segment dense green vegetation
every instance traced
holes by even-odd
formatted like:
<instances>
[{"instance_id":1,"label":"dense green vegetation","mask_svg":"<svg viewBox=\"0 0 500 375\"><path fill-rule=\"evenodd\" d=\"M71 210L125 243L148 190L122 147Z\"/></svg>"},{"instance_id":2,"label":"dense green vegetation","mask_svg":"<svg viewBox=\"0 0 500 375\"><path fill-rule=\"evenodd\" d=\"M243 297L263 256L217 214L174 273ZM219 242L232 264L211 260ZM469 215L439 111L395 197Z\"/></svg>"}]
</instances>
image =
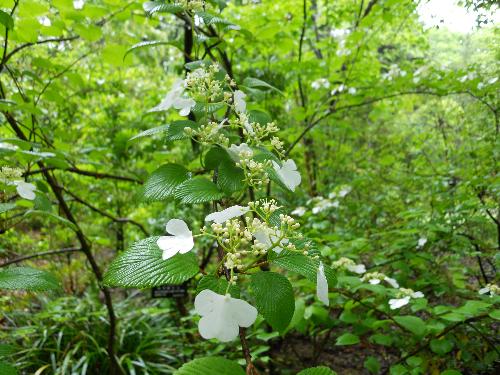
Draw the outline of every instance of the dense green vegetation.
<instances>
[{"instance_id":1,"label":"dense green vegetation","mask_svg":"<svg viewBox=\"0 0 500 375\"><path fill-rule=\"evenodd\" d=\"M497 269L500 265L499 92L500 29L491 19L495 1L465 1L463 6L480 11L477 28L468 34L425 28L419 20L416 0L290 0L286 1L208 0L151 1L89 0L1 0L0 15L0 374L246 374L494 374L500 370L499 334L500 303ZM179 287L181 296L154 299L149 289L166 285Z\"/></svg>"}]
</instances>

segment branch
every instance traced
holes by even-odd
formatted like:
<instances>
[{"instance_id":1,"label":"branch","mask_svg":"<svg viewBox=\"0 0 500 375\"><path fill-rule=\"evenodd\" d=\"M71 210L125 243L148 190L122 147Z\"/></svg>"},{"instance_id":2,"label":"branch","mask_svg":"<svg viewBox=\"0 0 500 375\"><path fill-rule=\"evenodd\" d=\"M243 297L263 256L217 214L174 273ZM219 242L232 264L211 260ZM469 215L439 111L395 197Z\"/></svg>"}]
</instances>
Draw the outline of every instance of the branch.
<instances>
[{"instance_id":1,"label":"branch","mask_svg":"<svg viewBox=\"0 0 500 375\"><path fill-rule=\"evenodd\" d=\"M5 267L9 265L19 263L23 261L35 258L40 257L51 255L55 255L65 253L82 251L82 249L80 248L72 247L70 248L66 248L38 253L25 256L18 257L0 264L0 268Z\"/></svg>"},{"instance_id":2,"label":"branch","mask_svg":"<svg viewBox=\"0 0 500 375\"><path fill-rule=\"evenodd\" d=\"M71 172L77 174L96 178L97 179L110 179L126 181L133 182L139 184L143 184L143 181L132 177L121 176L105 173L95 172L84 170L74 167L70 168L60 169L61 170ZM23 174L23 176L27 176L36 174L41 173L52 170L56 170L59 168L51 167L44 167L46 168L41 168L37 170L29 171Z\"/></svg>"},{"instance_id":3,"label":"branch","mask_svg":"<svg viewBox=\"0 0 500 375\"><path fill-rule=\"evenodd\" d=\"M69 195L76 201L87 207L93 211L98 213L114 222L121 223L129 223L134 225L138 227L147 237L151 234L147 231L142 224L134 220L126 218L118 218L96 207L80 198L69 190L61 186L59 188L65 192Z\"/></svg>"}]
</instances>

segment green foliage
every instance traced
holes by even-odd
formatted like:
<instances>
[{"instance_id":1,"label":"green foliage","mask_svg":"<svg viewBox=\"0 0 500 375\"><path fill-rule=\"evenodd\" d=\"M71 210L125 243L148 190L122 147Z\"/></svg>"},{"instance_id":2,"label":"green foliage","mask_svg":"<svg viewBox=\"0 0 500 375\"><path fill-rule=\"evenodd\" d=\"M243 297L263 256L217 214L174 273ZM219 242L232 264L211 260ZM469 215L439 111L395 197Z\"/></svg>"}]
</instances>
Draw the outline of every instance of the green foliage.
<instances>
[{"instance_id":1,"label":"green foliage","mask_svg":"<svg viewBox=\"0 0 500 375\"><path fill-rule=\"evenodd\" d=\"M257 308L271 326L278 331L282 331L287 327L291 320L294 312L295 307L293 290L289 280L284 276L280 274L272 272L258 272L252 275L251 282L251 289L254 296Z\"/></svg>"},{"instance_id":2,"label":"green foliage","mask_svg":"<svg viewBox=\"0 0 500 375\"><path fill-rule=\"evenodd\" d=\"M199 358L185 364L174 373L177 375L244 375L245 371L236 363L220 357L205 357L203 358Z\"/></svg>"},{"instance_id":3,"label":"green foliage","mask_svg":"<svg viewBox=\"0 0 500 375\"><path fill-rule=\"evenodd\" d=\"M189 279L198 273L198 267L194 253L178 254L167 260L162 260L162 252L158 247L156 243L159 237L151 237L134 243L131 247L121 254L110 264L104 277L104 284L111 286L117 286L129 288L147 288L167 284L180 284Z\"/></svg>"},{"instance_id":4,"label":"green foliage","mask_svg":"<svg viewBox=\"0 0 500 375\"><path fill-rule=\"evenodd\" d=\"M60 288L59 281L52 275L46 271L34 269L29 267L11 267L0 270L0 289L20 290L33 291L31 292L56 290Z\"/></svg>"},{"instance_id":5,"label":"green foliage","mask_svg":"<svg viewBox=\"0 0 500 375\"><path fill-rule=\"evenodd\" d=\"M190 178L190 172L182 166L177 164L165 164L157 169L149 176L144 185L144 198L149 201L160 201L165 200L173 196L177 188L184 182Z\"/></svg>"}]
</instances>

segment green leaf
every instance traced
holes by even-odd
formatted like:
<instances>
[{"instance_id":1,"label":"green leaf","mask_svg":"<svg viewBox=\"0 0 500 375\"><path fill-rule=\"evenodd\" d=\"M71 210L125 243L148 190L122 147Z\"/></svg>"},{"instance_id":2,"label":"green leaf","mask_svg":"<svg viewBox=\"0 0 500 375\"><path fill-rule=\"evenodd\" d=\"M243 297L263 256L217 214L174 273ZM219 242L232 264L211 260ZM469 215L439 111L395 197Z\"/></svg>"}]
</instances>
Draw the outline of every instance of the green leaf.
<instances>
[{"instance_id":1,"label":"green leaf","mask_svg":"<svg viewBox=\"0 0 500 375\"><path fill-rule=\"evenodd\" d=\"M440 375L461 375L463 374L459 371L452 369L448 369L440 373Z\"/></svg>"},{"instance_id":2,"label":"green leaf","mask_svg":"<svg viewBox=\"0 0 500 375\"><path fill-rule=\"evenodd\" d=\"M345 333L337 338L335 346L336 345L351 345L358 344L360 341L358 336L350 333Z\"/></svg>"},{"instance_id":3,"label":"green leaf","mask_svg":"<svg viewBox=\"0 0 500 375\"><path fill-rule=\"evenodd\" d=\"M265 88L273 90L283 95L285 94L282 91L271 85L266 82L259 79L250 77L246 77L243 82L243 85L247 87L254 88Z\"/></svg>"},{"instance_id":4,"label":"green leaf","mask_svg":"<svg viewBox=\"0 0 500 375\"><path fill-rule=\"evenodd\" d=\"M0 289L2 289L36 291L44 291L60 289L60 285L57 279L51 274L45 271L35 269L28 267L11 267L6 269L0 270Z\"/></svg>"},{"instance_id":5,"label":"green leaf","mask_svg":"<svg viewBox=\"0 0 500 375\"><path fill-rule=\"evenodd\" d=\"M0 10L0 23L4 25L6 29L8 29L12 30L14 27L14 21L10 14Z\"/></svg>"},{"instance_id":6,"label":"green leaf","mask_svg":"<svg viewBox=\"0 0 500 375\"><path fill-rule=\"evenodd\" d=\"M231 162L232 160L229 155L225 149L219 146L214 146L205 154L204 159L204 168L210 170L217 168L222 162Z\"/></svg>"},{"instance_id":7,"label":"green leaf","mask_svg":"<svg viewBox=\"0 0 500 375\"><path fill-rule=\"evenodd\" d=\"M188 127L193 129L197 129L200 125L195 122L190 120L178 120L171 123L167 133L167 141L173 141L187 139L190 137L184 132L184 128Z\"/></svg>"},{"instance_id":8,"label":"green leaf","mask_svg":"<svg viewBox=\"0 0 500 375\"><path fill-rule=\"evenodd\" d=\"M18 373L16 369L12 366L11 365L4 362L0 362L0 374L5 375L17 375Z\"/></svg>"},{"instance_id":9,"label":"green leaf","mask_svg":"<svg viewBox=\"0 0 500 375\"><path fill-rule=\"evenodd\" d=\"M140 42L135 44L127 50L123 57L124 60L128 54L139 49L144 49L160 45L172 45L172 42L166 41L161 41L155 40L157 41L146 41Z\"/></svg>"},{"instance_id":10,"label":"green leaf","mask_svg":"<svg viewBox=\"0 0 500 375\"><path fill-rule=\"evenodd\" d=\"M415 316L395 316L394 319L395 321L406 329L411 332L417 336L425 336L427 329L425 322L421 319Z\"/></svg>"},{"instance_id":11,"label":"green leaf","mask_svg":"<svg viewBox=\"0 0 500 375\"><path fill-rule=\"evenodd\" d=\"M395 365L390 367L390 375L403 375L408 373L408 371L403 365L399 364Z\"/></svg>"},{"instance_id":12,"label":"green leaf","mask_svg":"<svg viewBox=\"0 0 500 375\"><path fill-rule=\"evenodd\" d=\"M197 12L196 14L203 19L204 23L207 25L221 24L226 25L234 25L233 23L227 20L207 12Z\"/></svg>"},{"instance_id":13,"label":"green leaf","mask_svg":"<svg viewBox=\"0 0 500 375\"><path fill-rule=\"evenodd\" d=\"M166 3L162 1L148 1L143 4L143 8L148 15L152 15L156 13L168 13L175 14L180 12L183 11L183 7L180 5L168 3Z\"/></svg>"},{"instance_id":14,"label":"green leaf","mask_svg":"<svg viewBox=\"0 0 500 375\"><path fill-rule=\"evenodd\" d=\"M202 290L209 289L219 294L224 295L228 289L230 295L234 298L239 298L240 293L239 289L237 285L232 285L228 287L228 281L223 277L217 277L213 275L205 275L199 282L197 288L197 294L201 292Z\"/></svg>"},{"instance_id":15,"label":"green leaf","mask_svg":"<svg viewBox=\"0 0 500 375\"><path fill-rule=\"evenodd\" d=\"M336 372L332 371L330 368L323 366L320 366L316 367L305 369L296 374L298 375L336 375Z\"/></svg>"},{"instance_id":16,"label":"green leaf","mask_svg":"<svg viewBox=\"0 0 500 375\"><path fill-rule=\"evenodd\" d=\"M433 352L440 355L443 355L449 352L453 349L454 345L452 341L451 340L443 339L432 339L430 343L430 347Z\"/></svg>"},{"instance_id":17,"label":"green leaf","mask_svg":"<svg viewBox=\"0 0 500 375\"><path fill-rule=\"evenodd\" d=\"M219 357L205 357L203 358L199 358L184 364L181 368L174 372L174 375L245 375L245 372L238 363Z\"/></svg>"},{"instance_id":18,"label":"green leaf","mask_svg":"<svg viewBox=\"0 0 500 375\"><path fill-rule=\"evenodd\" d=\"M372 374L379 374L381 366L378 360L373 356L369 356L364 362L364 367Z\"/></svg>"},{"instance_id":19,"label":"green leaf","mask_svg":"<svg viewBox=\"0 0 500 375\"><path fill-rule=\"evenodd\" d=\"M317 277L317 273L319 266L319 260L316 260L300 253L287 250L282 250L280 254L272 253L269 260L274 264L287 270L298 273L316 284ZM336 283L336 277L334 271L328 266L324 264L325 275L330 287L333 287Z\"/></svg>"},{"instance_id":20,"label":"green leaf","mask_svg":"<svg viewBox=\"0 0 500 375\"><path fill-rule=\"evenodd\" d=\"M8 356L13 354L17 352L17 350L15 346L4 344L0 344L0 357Z\"/></svg>"},{"instance_id":21,"label":"green leaf","mask_svg":"<svg viewBox=\"0 0 500 375\"><path fill-rule=\"evenodd\" d=\"M148 129L140 133L129 139L129 141L132 141L141 138L166 132L168 131L170 126L168 125L163 125L154 128Z\"/></svg>"},{"instance_id":22,"label":"green leaf","mask_svg":"<svg viewBox=\"0 0 500 375\"><path fill-rule=\"evenodd\" d=\"M190 172L181 165L169 163L162 166L157 169L149 176L144 185L143 192L144 199L147 201L159 201L164 200L174 195L175 190L184 182L190 178Z\"/></svg>"},{"instance_id":23,"label":"green leaf","mask_svg":"<svg viewBox=\"0 0 500 375\"><path fill-rule=\"evenodd\" d=\"M0 203L0 214L4 213L5 212L9 211L15 208L16 206L16 204L14 203Z\"/></svg>"},{"instance_id":24,"label":"green leaf","mask_svg":"<svg viewBox=\"0 0 500 375\"><path fill-rule=\"evenodd\" d=\"M192 251L185 254L178 254L173 257L166 260L162 260L162 250L157 246L156 242L159 237L155 236L136 242L128 249L113 260L104 276L104 285L131 288L146 288L168 284L180 284L197 274L199 270L195 254Z\"/></svg>"},{"instance_id":25,"label":"green leaf","mask_svg":"<svg viewBox=\"0 0 500 375\"><path fill-rule=\"evenodd\" d=\"M223 161L220 165L218 171L218 175L217 184L220 189L225 192L229 194L242 190L246 185L243 180L244 180L244 171L240 168L236 166L234 162L230 161Z\"/></svg>"},{"instance_id":26,"label":"green leaf","mask_svg":"<svg viewBox=\"0 0 500 375\"><path fill-rule=\"evenodd\" d=\"M251 282L251 286L252 292L255 297L258 311L263 315L266 320L275 330L280 331L284 330L290 322L294 313L295 305L293 291L292 287L288 279L284 276L273 272L261 271L252 275Z\"/></svg>"},{"instance_id":27,"label":"green leaf","mask_svg":"<svg viewBox=\"0 0 500 375\"><path fill-rule=\"evenodd\" d=\"M498 310L494 310L489 313L489 316L494 319L496 320L500 320L500 309L496 309Z\"/></svg>"},{"instance_id":28,"label":"green leaf","mask_svg":"<svg viewBox=\"0 0 500 375\"><path fill-rule=\"evenodd\" d=\"M224 196L224 193L220 191L214 183L207 179L203 177L195 177L195 178L188 180L183 183L176 189L175 193L175 197L180 200L184 203L201 203L208 202L220 199Z\"/></svg>"}]
</instances>

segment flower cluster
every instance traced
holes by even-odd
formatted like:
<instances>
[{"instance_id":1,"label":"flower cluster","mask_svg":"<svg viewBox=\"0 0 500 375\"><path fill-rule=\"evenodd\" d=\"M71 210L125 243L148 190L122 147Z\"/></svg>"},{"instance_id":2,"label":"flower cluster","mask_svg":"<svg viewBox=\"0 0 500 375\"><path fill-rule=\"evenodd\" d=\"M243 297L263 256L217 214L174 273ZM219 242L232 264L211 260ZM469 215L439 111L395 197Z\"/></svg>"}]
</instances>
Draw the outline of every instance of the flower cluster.
<instances>
[{"instance_id":1,"label":"flower cluster","mask_svg":"<svg viewBox=\"0 0 500 375\"><path fill-rule=\"evenodd\" d=\"M223 128L226 120L219 122L210 121L207 125L202 125L198 128L194 129L190 127L185 127L184 132L197 142L204 144L220 144L225 146L229 144L229 139L221 131Z\"/></svg>"},{"instance_id":2,"label":"flower cluster","mask_svg":"<svg viewBox=\"0 0 500 375\"><path fill-rule=\"evenodd\" d=\"M491 298L492 297L496 295L500 295L500 287L495 284L491 283L490 283L485 286L478 291L479 294L489 294Z\"/></svg>"},{"instance_id":3,"label":"flower cluster","mask_svg":"<svg viewBox=\"0 0 500 375\"><path fill-rule=\"evenodd\" d=\"M200 67L187 74L185 81L186 88L189 90L191 96L201 102L216 102L225 98L223 94L224 90L224 83L231 84L231 80L228 75L224 75L224 80L218 79L217 75L221 70L219 64L212 64L206 67Z\"/></svg>"},{"instance_id":4,"label":"flower cluster","mask_svg":"<svg viewBox=\"0 0 500 375\"><path fill-rule=\"evenodd\" d=\"M335 269L345 269L351 272L355 273L362 274L366 272L366 268L365 265L361 264L357 264L352 260L348 258L344 257L343 257L338 260L332 263L332 267Z\"/></svg>"},{"instance_id":5,"label":"flower cluster","mask_svg":"<svg viewBox=\"0 0 500 375\"><path fill-rule=\"evenodd\" d=\"M0 182L6 185L16 186L16 190L20 197L30 200L34 200L36 196L36 188L33 184L26 182L22 179L22 170L18 168L2 167L0 170Z\"/></svg>"},{"instance_id":6,"label":"flower cluster","mask_svg":"<svg viewBox=\"0 0 500 375\"><path fill-rule=\"evenodd\" d=\"M382 273L378 272L373 272L371 273L367 273L360 279L363 281L368 281L370 284L375 285L379 284L383 281L388 283L391 287L395 288L399 288L399 286L398 282L394 279L389 277Z\"/></svg>"}]
</instances>

